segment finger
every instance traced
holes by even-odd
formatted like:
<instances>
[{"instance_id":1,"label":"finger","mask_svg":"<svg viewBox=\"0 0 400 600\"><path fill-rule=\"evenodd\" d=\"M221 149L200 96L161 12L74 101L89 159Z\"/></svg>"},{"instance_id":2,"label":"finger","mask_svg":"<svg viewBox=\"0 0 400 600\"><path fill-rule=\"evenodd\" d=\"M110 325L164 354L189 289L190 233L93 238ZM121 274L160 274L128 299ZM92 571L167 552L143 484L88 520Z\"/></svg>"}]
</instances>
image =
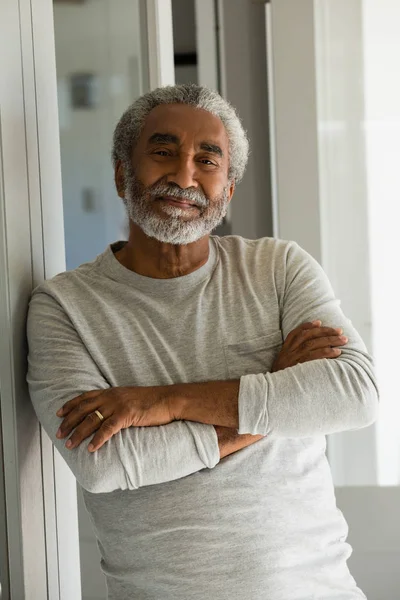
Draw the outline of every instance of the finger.
<instances>
[{"instance_id":1,"label":"finger","mask_svg":"<svg viewBox=\"0 0 400 600\"><path fill-rule=\"evenodd\" d=\"M81 398L79 404L75 404L74 408L69 413L63 420L56 434L57 439L65 437L85 419L85 418L96 410L102 411L102 406L97 395L92 397Z\"/></svg>"},{"instance_id":2,"label":"finger","mask_svg":"<svg viewBox=\"0 0 400 600\"><path fill-rule=\"evenodd\" d=\"M122 429L121 423L115 417L111 417L103 422L102 426L97 431L95 435L88 446L88 450L91 452L94 452L103 446L106 441L107 441Z\"/></svg>"},{"instance_id":3,"label":"finger","mask_svg":"<svg viewBox=\"0 0 400 600\"><path fill-rule=\"evenodd\" d=\"M324 358L336 358L342 354L342 350L339 348L320 348L322 349L315 350L311 352L312 357L311 360L314 360Z\"/></svg>"},{"instance_id":4,"label":"finger","mask_svg":"<svg viewBox=\"0 0 400 600\"><path fill-rule=\"evenodd\" d=\"M292 339L296 337L301 331L309 329L313 329L322 325L322 321L316 321L312 322L307 322L302 324L291 331L286 338L286 342L290 343Z\"/></svg>"},{"instance_id":5,"label":"finger","mask_svg":"<svg viewBox=\"0 0 400 600\"><path fill-rule=\"evenodd\" d=\"M78 405L81 401L89 398L93 398L101 394L105 390L93 390L84 393L74 398L67 402L58 410L56 414L60 417L65 416Z\"/></svg>"},{"instance_id":6,"label":"finger","mask_svg":"<svg viewBox=\"0 0 400 600\"><path fill-rule=\"evenodd\" d=\"M319 327L300 331L297 333L290 345L292 349L299 347L308 340L317 338L322 337L342 335L343 331L340 327L336 329L331 327Z\"/></svg>"},{"instance_id":7,"label":"finger","mask_svg":"<svg viewBox=\"0 0 400 600\"><path fill-rule=\"evenodd\" d=\"M329 359L336 358L340 356L342 352L339 348L322 348L320 349L314 350L307 353L308 354L304 353L299 356L296 361L296 364L303 363L316 360L325 358Z\"/></svg>"},{"instance_id":8,"label":"finger","mask_svg":"<svg viewBox=\"0 0 400 600\"><path fill-rule=\"evenodd\" d=\"M74 431L70 437L67 441L65 445L67 448L71 450L79 446L82 441L94 433L98 430L102 423L97 414L93 412L88 415L79 425Z\"/></svg>"},{"instance_id":9,"label":"finger","mask_svg":"<svg viewBox=\"0 0 400 600\"><path fill-rule=\"evenodd\" d=\"M348 343L348 338L345 336L341 336L335 335L333 336L324 336L311 338L301 343L298 349L301 351L309 351L321 348L328 347L332 347L343 346Z\"/></svg>"}]
</instances>

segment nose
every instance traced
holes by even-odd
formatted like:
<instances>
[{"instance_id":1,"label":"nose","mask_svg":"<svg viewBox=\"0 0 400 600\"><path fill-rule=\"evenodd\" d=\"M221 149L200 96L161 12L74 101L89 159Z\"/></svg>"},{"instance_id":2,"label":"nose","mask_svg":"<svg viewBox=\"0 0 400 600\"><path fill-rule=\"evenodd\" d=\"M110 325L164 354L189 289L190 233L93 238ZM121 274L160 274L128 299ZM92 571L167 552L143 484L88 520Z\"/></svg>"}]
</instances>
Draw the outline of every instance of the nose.
<instances>
[{"instance_id":1,"label":"nose","mask_svg":"<svg viewBox=\"0 0 400 600\"><path fill-rule=\"evenodd\" d=\"M174 163L174 167L168 175L167 180L168 183L174 183L182 189L193 188L193 187L198 188L198 183L196 177L196 166L193 160L190 156L182 156Z\"/></svg>"}]
</instances>

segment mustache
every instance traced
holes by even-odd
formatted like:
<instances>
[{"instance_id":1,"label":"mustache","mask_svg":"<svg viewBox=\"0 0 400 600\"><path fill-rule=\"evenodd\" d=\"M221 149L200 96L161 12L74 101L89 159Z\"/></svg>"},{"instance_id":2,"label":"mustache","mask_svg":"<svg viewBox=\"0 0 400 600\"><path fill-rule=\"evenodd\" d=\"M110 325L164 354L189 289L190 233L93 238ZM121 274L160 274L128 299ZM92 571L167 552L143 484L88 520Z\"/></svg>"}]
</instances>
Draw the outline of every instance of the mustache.
<instances>
[{"instance_id":1,"label":"mustache","mask_svg":"<svg viewBox=\"0 0 400 600\"><path fill-rule=\"evenodd\" d=\"M182 200L188 200L194 203L201 208L207 208L209 205L209 201L205 194L199 190L192 188L184 189L171 185L160 183L156 183L148 189L149 196L155 199L161 196L166 196Z\"/></svg>"}]
</instances>

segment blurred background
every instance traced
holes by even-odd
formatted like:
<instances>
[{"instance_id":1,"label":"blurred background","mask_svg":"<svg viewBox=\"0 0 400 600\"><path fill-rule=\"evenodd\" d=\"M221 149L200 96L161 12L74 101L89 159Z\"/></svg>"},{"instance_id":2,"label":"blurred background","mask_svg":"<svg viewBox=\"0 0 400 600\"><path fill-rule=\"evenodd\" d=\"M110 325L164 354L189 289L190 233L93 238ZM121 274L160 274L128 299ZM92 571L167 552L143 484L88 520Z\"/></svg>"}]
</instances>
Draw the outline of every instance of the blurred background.
<instances>
[{"instance_id":1,"label":"blurred background","mask_svg":"<svg viewBox=\"0 0 400 600\"><path fill-rule=\"evenodd\" d=\"M155 34L150 25L156 0L53 0L54 38L66 269L94 259L109 243L127 237L127 224L123 206L115 191L110 156L113 129L124 110L140 95L155 86L152 65L157 54L160 66L173 52L173 73L169 72L168 83L198 83L216 89L236 107L252 142L248 171L236 191L227 216L215 234L251 237L273 236L297 241L323 265L345 312L354 323L375 359L381 390L381 414L378 424L365 430L331 436L328 442L328 456L333 474L338 504L350 525L349 541L355 551L348 566L369 600L398 600L400 596L400 403L397 378L397 295L399 267L400 177L400 0L165 0ZM107 597L95 539L78 489L79 536L83 600L101 600ZM32 0L34 40L40 32L38 0ZM29 29L28 18L20 27Z\"/></svg>"}]
</instances>

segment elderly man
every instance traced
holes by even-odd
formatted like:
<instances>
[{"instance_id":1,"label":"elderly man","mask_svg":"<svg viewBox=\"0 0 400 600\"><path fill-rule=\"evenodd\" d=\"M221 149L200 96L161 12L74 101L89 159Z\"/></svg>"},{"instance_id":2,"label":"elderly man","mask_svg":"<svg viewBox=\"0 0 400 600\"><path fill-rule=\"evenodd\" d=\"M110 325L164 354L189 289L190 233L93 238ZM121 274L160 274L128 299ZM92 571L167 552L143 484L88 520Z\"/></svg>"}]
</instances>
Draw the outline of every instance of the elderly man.
<instances>
[{"instance_id":1,"label":"elderly man","mask_svg":"<svg viewBox=\"0 0 400 600\"><path fill-rule=\"evenodd\" d=\"M376 417L378 398L371 360L360 337L343 314L321 267L295 243L269 238L249 240L236 236L219 237L209 235L226 213L236 185L245 173L249 143L235 110L215 92L195 85L160 88L139 98L122 117L115 130L113 153L116 186L129 214L130 240L113 244L95 260L38 286L32 297L28 321L30 395L39 419L81 484L97 537L110 600L353 600L365 598L348 571L347 524L336 506L330 471L325 454L325 434L368 426Z\"/></svg>"}]
</instances>

